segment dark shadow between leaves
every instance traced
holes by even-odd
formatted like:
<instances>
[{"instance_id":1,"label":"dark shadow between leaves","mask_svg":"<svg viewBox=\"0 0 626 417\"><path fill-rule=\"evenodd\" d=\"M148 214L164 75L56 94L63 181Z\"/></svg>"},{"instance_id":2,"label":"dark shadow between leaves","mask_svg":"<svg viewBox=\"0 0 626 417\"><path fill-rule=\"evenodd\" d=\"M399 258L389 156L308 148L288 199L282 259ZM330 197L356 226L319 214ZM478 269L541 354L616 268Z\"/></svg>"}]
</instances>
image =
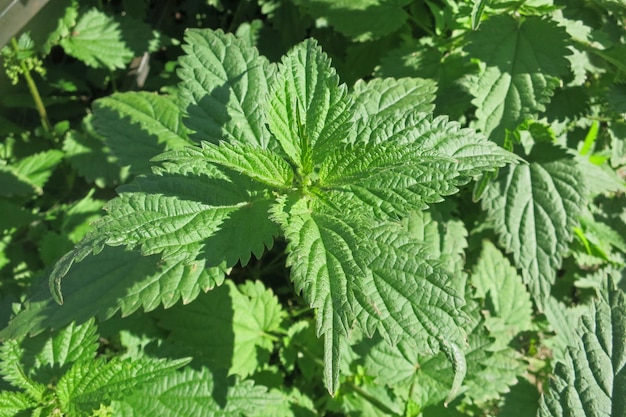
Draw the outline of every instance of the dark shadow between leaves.
<instances>
[{"instance_id":1,"label":"dark shadow between leaves","mask_svg":"<svg viewBox=\"0 0 626 417\"><path fill-rule=\"evenodd\" d=\"M253 68L251 68L230 79L222 85L217 87L194 103L190 103L185 110L186 115L183 119L183 124L195 132L189 135L191 139L198 143L205 141L217 143L221 140L230 140L223 128L234 118L230 114L228 106L231 96L232 84L235 84L244 77L245 74ZM185 94L189 95L188 90Z\"/></svg>"},{"instance_id":2,"label":"dark shadow between leaves","mask_svg":"<svg viewBox=\"0 0 626 417\"><path fill-rule=\"evenodd\" d=\"M64 305L58 305L51 296L46 274L34 285L33 294L26 302L23 310L9 322L8 326L0 332L0 340L38 334L47 329L56 330L74 321L79 325L94 316L103 321L114 315L120 308L121 300L128 296L128 290L147 277L157 273L159 256L144 257L137 251L128 251L121 247L105 247L101 253L87 258L81 262L75 264L65 277L63 283Z\"/></svg>"},{"instance_id":3,"label":"dark shadow between leaves","mask_svg":"<svg viewBox=\"0 0 626 417\"><path fill-rule=\"evenodd\" d=\"M113 155L117 157L120 165L129 167L131 174L147 174L151 172L152 158L162 153L166 150L166 142L160 142L158 137L149 133L141 127L140 123L133 123L130 117L120 117L119 113L109 108L101 106L94 106L94 115L93 124L96 131L103 136Z\"/></svg>"},{"instance_id":4,"label":"dark shadow between leaves","mask_svg":"<svg viewBox=\"0 0 626 417\"><path fill-rule=\"evenodd\" d=\"M220 406L225 407L228 387L234 385L235 379L227 375L233 363L235 344L233 327L234 323L234 309L230 293L231 289L228 285L223 285L199 296L195 301L187 305L178 305L166 310L160 309L153 313L157 320L158 326L169 332L164 341L158 345L153 343L147 346L146 350L148 354L171 359L189 357L194 358L189 366L198 370L203 367L207 367L212 373L214 382L213 397Z\"/></svg>"}]
</instances>

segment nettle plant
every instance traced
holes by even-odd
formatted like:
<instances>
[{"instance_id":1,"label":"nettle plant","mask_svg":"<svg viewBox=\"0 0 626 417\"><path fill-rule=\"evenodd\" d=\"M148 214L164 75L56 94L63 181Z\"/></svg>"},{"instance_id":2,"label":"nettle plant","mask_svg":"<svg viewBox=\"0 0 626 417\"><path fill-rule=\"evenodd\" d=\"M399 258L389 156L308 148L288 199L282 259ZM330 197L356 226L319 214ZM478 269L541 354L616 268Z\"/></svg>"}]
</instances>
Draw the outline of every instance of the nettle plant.
<instances>
[{"instance_id":1,"label":"nettle plant","mask_svg":"<svg viewBox=\"0 0 626 417\"><path fill-rule=\"evenodd\" d=\"M418 353L433 354L442 351L453 365L455 376L449 398L454 397L466 372L463 299L443 266L422 251L422 242L398 226L404 218L458 191L458 187L488 171L519 161L518 157L445 117L433 117L434 83L418 79L377 79L357 82L352 91L340 83L329 59L313 39L295 46L276 66L243 41L221 31L189 30L186 35L185 56L180 59L180 92L177 102L147 93L117 94L99 103L100 111L140 108L147 103L165 102L172 113L145 114L139 124L155 127L150 130L160 144L196 144L158 154L152 172L119 189L119 196L106 204L107 215L96 222L87 237L57 263L49 281L57 301L63 302L61 280L73 264L112 245L141 250L142 256L160 254L160 293L141 293L135 304L154 309L155 304L173 305L181 296L188 303L200 290L222 285L225 275L235 264L246 265L253 253L258 259L279 235L286 239L291 282L315 310L317 334L324 340L324 381L331 394L339 388L341 351L353 327L371 337L376 331L391 345L401 342Z\"/></svg>"}]
</instances>

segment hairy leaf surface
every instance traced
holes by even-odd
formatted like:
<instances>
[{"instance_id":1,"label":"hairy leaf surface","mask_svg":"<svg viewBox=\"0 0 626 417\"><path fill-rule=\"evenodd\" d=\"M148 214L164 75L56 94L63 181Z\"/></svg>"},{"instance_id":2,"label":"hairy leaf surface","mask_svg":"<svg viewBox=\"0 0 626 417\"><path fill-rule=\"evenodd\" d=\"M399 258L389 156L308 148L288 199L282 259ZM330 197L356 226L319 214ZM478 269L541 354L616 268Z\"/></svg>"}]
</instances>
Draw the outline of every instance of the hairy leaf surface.
<instances>
[{"instance_id":1,"label":"hairy leaf surface","mask_svg":"<svg viewBox=\"0 0 626 417\"><path fill-rule=\"evenodd\" d=\"M84 62L88 65L95 68L105 68L111 70L123 68L133 58L133 52L123 40L119 24L110 16L105 13L94 8L82 15L68 37L61 39L60 43L66 53Z\"/></svg>"},{"instance_id":2,"label":"hairy leaf surface","mask_svg":"<svg viewBox=\"0 0 626 417\"><path fill-rule=\"evenodd\" d=\"M528 158L529 164L510 166L502 170L497 181L489 185L485 193L483 204L494 224L504 247L512 253L517 267L522 270L524 279L536 301L542 306L549 294L562 258L572 237L572 232L584 201L584 191L582 176L571 158L562 150L553 144L536 145Z\"/></svg>"},{"instance_id":3,"label":"hairy leaf surface","mask_svg":"<svg viewBox=\"0 0 626 417\"><path fill-rule=\"evenodd\" d=\"M351 125L346 85L339 85L339 78L328 57L321 49L315 40L310 39L295 47L283 58L277 74L271 85L268 114L270 131L275 135L281 147L292 163L301 170L303 174L309 174L313 168L313 163L320 163L338 143L347 138Z\"/></svg>"},{"instance_id":4,"label":"hairy leaf surface","mask_svg":"<svg viewBox=\"0 0 626 417\"><path fill-rule=\"evenodd\" d=\"M259 55L257 50L231 35L220 31L196 30L191 29L186 32L184 50L188 54L180 58L181 69L177 72L182 81L179 95L182 109L189 117L183 120L189 128L195 131L194 139L215 142L223 140L258 146L264 148L268 146L269 135L265 125L264 99L268 92L267 82L272 76L274 68L265 57Z\"/></svg>"},{"instance_id":5,"label":"hairy leaf surface","mask_svg":"<svg viewBox=\"0 0 626 417\"><path fill-rule=\"evenodd\" d=\"M565 58L569 53L566 47L567 33L553 22L537 17L528 17L518 20L509 15L494 16L483 22L478 30L470 34L470 44L466 49L472 56L481 60L485 65L478 77L472 79L467 83L471 93L475 98L472 103L476 106L477 127L490 136L498 143L503 143L505 129L512 130L527 118L543 110L559 83L559 78L567 73L568 62Z\"/></svg>"},{"instance_id":6,"label":"hairy leaf surface","mask_svg":"<svg viewBox=\"0 0 626 417\"><path fill-rule=\"evenodd\" d=\"M317 334L324 337L325 355L324 379L330 392L335 392L338 387L340 352L353 318L350 300L349 282L365 274L363 268L355 257L359 239L353 226L341 219L331 215L317 213L312 210L312 202L304 197L283 208L283 212L276 213L275 217L280 223L289 242L287 264L291 269L291 278L298 292L302 291L307 302L317 310Z\"/></svg>"},{"instance_id":7,"label":"hairy leaf surface","mask_svg":"<svg viewBox=\"0 0 626 417\"><path fill-rule=\"evenodd\" d=\"M197 371L189 368L182 372L174 374L150 384L146 385L121 402L116 404L122 411L119 415L123 417L148 417L157 415L163 417L177 417L185 415L194 416L219 417L238 417L252 413L271 405L278 405L284 400L282 396L267 392L267 388L260 386L255 386L252 381L242 381L228 388L224 399L215 399L215 382L210 372L205 367Z\"/></svg>"},{"instance_id":8,"label":"hairy leaf surface","mask_svg":"<svg viewBox=\"0 0 626 417\"><path fill-rule=\"evenodd\" d=\"M556 377L550 381L549 390L543 395L538 416L560 416L565 414L573 416L626 416L626 304L623 291L611 288L606 295L595 303L590 315L584 316L576 344L568 347L567 354L564 361L557 363L554 372Z\"/></svg>"},{"instance_id":9,"label":"hairy leaf surface","mask_svg":"<svg viewBox=\"0 0 626 417\"><path fill-rule=\"evenodd\" d=\"M132 93L117 93L95 101L93 105L94 117L93 123L97 132L105 138L106 143L122 165L130 165L131 173L142 174L150 173L151 159L164 151L181 148L192 143L187 137L188 133L181 121L181 112L176 102L170 97L144 92L134 92Z\"/></svg>"},{"instance_id":10,"label":"hairy leaf surface","mask_svg":"<svg viewBox=\"0 0 626 417\"><path fill-rule=\"evenodd\" d=\"M109 398L121 398L126 393L136 387L164 377L171 371L184 365L190 361L186 359L168 361L149 359L128 360L124 361L114 359L108 362L101 359L97 359L92 361L76 363L59 381L56 388L56 394L63 412L75 416L88 416Z\"/></svg>"}]
</instances>

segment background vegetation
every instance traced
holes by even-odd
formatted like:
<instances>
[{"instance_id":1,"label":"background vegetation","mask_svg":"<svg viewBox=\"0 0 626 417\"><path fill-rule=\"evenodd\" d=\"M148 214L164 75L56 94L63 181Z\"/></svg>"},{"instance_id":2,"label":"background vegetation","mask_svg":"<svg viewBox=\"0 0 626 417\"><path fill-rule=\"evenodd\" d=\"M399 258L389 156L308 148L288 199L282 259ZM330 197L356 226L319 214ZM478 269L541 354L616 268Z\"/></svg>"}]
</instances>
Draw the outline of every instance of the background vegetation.
<instances>
[{"instance_id":1,"label":"background vegetation","mask_svg":"<svg viewBox=\"0 0 626 417\"><path fill-rule=\"evenodd\" d=\"M105 416L182 415L249 416L440 416L626 415L626 364L625 242L626 90L625 3L618 0L524 1L380 0L120 1L58 0L49 5L1 50L5 70L0 76L0 374L0 416L29 415ZM287 257L294 238L242 218L238 228L270 237L242 252L213 252L221 273L197 263L170 264L158 256L111 246L73 266L63 279L63 306L54 301L48 283L59 260L83 240L118 188L151 173L157 155L199 143L193 133L204 130L183 106L190 71L210 62L191 63L189 28L209 28L235 34L241 48L254 48L274 63L306 39L315 38L350 91L365 87L356 80L409 79L414 92L396 93L415 101L403 105L446 116L525 160L488 173L426 210L409 212L395 224L421 246L414 256L436 263L461 301L453 309L464 318L466 374L456 396L443 406L459 372L444 352L419 350L406 339L389 346L378 332L370 339L355 327L342 349L339 382L330 396L323 339L317 339L316 313L291 280Z\"/></svg>"}]
</instances>

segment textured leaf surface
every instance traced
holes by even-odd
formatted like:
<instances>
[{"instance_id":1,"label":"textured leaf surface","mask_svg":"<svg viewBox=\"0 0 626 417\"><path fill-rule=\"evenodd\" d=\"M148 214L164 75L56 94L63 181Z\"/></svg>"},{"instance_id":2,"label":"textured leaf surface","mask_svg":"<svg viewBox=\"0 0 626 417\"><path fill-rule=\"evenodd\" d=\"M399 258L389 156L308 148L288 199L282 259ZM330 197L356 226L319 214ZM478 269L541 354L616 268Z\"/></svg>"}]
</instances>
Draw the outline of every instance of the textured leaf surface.
<instances>
[{"instance_id":1,"label":"textured leaf surface","mask_svg":"<svg viewBox=\"0 0 626 417\"><path fill-rule=\"evenodd\" d=\"M398 233L407 233L414 239L420 243L422 256L438 262L451 274L458 276L465 265L465 250L467 246L467 231L462 221L456 217L455 205L443 203L430 207L429 211L414 211L398 225Z\"/></svg>"},{"instance_id":2,"label":"textured leaf surface","mask_svg":"<svg viewBox=\"0 0 626 417\"><path fill-rule=\"evenodd\" d=\"M390 1L380 0L307 0L303 2L311 15L317 18L324 18L338 31L358 41L364 41L378 38L391 33L400 28L404 23L408 16L403 7L411 1L407 0L394 0Z\"/></svg>"},{"instance_id":3,"label":"textured leaf surface","mask_svg":"<svg viewBox=\"0 0 626 417\"><path fill-rule=\"evenodd\" d=\"M265 124L264 98L268 92L266 79L271 79L273 68L265 57L259 56L257 50L231 35L220 31L196 30L187 30L185 37L187 44L182 47L187 54L180 58L181 69L177 72L182 81L179 96L183 110L188 116L184 123L195 132L194 139L215 142L222 139L231 142L237 142L267 148L269 137Z\"/></svg>"},{"instance_id":4,"label":"textured leaf surface","mask_svg":"<svg viewBox=\"0 0 626 417\"><path fill-rule=\"evenodd\" d=\"M549 390L543 395L538 416L542 417L568 415L576 417L601 416L626 416L626 304L623 291L611 288L606 296L597 301L590 315L584 316L576 344L569 346L564 362L557 363L554 372L555 378L550 381Z\"/></svg>"},{"instance_id":5,"label":"textured leaf surface","mask_svg":"<svg viewBox=\"0 0 626 417\"><path fill-rule=\"evenodd\" d=\"M67 414L75 416L88 416L102 404L114 399L120 399L129 391L136 387L164 377L171 371L188 363L187 359L167 361L142 359L121 361L115 358L108 362L101 359L77 363L59 380L56 389L56 394L60 404L60 408Z\"/></svg>"},{"instance_id":6,"label":"textured leaf surface","mask_svg":"<svg viewBox=\"0 0 626 417\"><path fill-rule=\"evenodd\" d=\"M488 186L483 201L483 205L495 225L503 246L513 254L516 266L522 270L524 279L535 301L542 305L549 294L562 258L572 237L572 232L584 201L584 191L582 175L568 155L554 145L544 144L535 146L528 158L529 164L510 166L501 170L498 180Z\"/></svg>"},{"instance_id":7,"label":"textured leaf surface","mask_svg":"<svg viewBox=\"0 0 626 417\"><path fill-rule=\"evenodd\" d=\"M355 83L352 93L354 100L353 107L355 124L357 132L361 132L367 125L370 118L377 115L377 120L385 121L387 115L395 113L399 115L405 115L412 112L432 113L434 109L434 100L437 87L434 81L417 78L386 79L376 78L367 82L360 80Z\"/></svg>"},{"instance_id":8,"label":"textured leaf surface","mask_svg":"<svg viewBox=\"0 0 626 417\"><path fill-rule=\"evenodd\" d=\"M143 387L117 406L124 411L116 415L120 417L151 417L157 415L161 417L195 416L218 417L239 417L243 415L249 415L267 406L278 405L283 401L283 397L274 393L268 393L266 388L261 386L254 386L253 381L242 381L228 387L224 399L215 399L215 383L211 374L206 368L196 371L189 368L182 372L170 375L156 382ZM287 407L287 403L282 406Z\"/></svg>"},{"instance_id":9,"label":"textured leaf surface","mask_svg":"<svg viewBox=\"0 0 626 417\"><path fill-rule=\"evenodd\" d=\"M82 133L82 132L72 130L67 133L63 143L63 150L65 153L65 158L76 171L89 182L94 182L98 187L114 186L120 184L124 178L124 172L117 163L116 158L110 153L110 149L106 147L103 138L95 135Z\"/></svg>"},{"instance_id":10,"label":"textured leaf surface","mask_svg":"<svg viewBox=\"0 0 626 417\"><path fill-rule=\"evenodd\" d=\"M355 250L358 245L358 238L352 226L339 218L322 214L313 213L310 206L311 202L303 198L286 208L282 221L285 237L289 240L287 266L291 267L291 279L294 283L296 291L302 292L307 302L317 310L317 334L324 337L325 355L324 379L329 391L334 393L338 387L341 346L345 341L353 317L350 305L349 282L366 273L355 258Z\"/></svg>"},{"instance_id":11,"label":"textured leaf surface","mask_svg":"<svg viewBox=\"0 0 626 417\"><path fill-rule=\"evenodd\" d=\"M21 178L29 182L39 193L43 192L42 188L46 183L56 166L60 163L63 158L63 152L56 150L50 150L28 156L28 157L22 159L13 166L13 170L19 178Z\"/></svg>"},{"instance_id":12,"label":"textured leaf surface","mask_svg":"<svg viewBox=\"0 0 626 417\"><path fill-rule=\"evenodd\" d=\"M356 198L379 214L383 213L393 216L408 214L408 210L423 209L430 204L441 201L442 197L457 192L457 186L465 184L473 177L509 162L516 162L516 157L469 130L460 128L458 124L441 117L433 119L425 113L411 113L407 115L387 115L383 122L372 117L375 127L360 137L354 145L349 145L340 152L328 157L323 163L319 171L320 186L346 195L346 199Z\"/></svg>"},{"instance_id":13,"label":"textured leaf surface","mask_svg":"<svg viewBox=\"0 0 626 417\"><path fill-rule=\"evenodd\" d=\"M133 53L123 40L119 24L110 16L96 9L91 9L80 18L69 36L59 42L67 54L72 56L95 68L105 68L111 70L123 68L133 58Z\"/></svg>"},{"instance_id":14,"label":"textured leaf surface","mask_svg":"<svg viewBox=\"0 0 626 417\"><path fill-rule=\"evenodd\" d=\"M22 362L24 351L19 342L15 340L9 340L0 345L0 374L4 380L10 383L13 387L22 389L33 399L39 401L42 399L47 389L45 385L35 381L25 373Z\"/></svg>"},{"instance_id":15,"label":"textured leaf surface","mask_svg":"<svg viewBox=\"0 0 626 417\"><path fill-rule=\"evenodd\" d=\"M282 319L283 313L275 295L259 282L247 282L238 289L230 280L225 285L215 289L186 306L169 310L159 314L159 325L170 331L168 340L184 353L192 356L215 372L219 370L245 377L253 373L261 363L268 360L273 344L268 334L277 330Z\"/></svg>"},{"instance_id":16,"label":"textured leaf surface","mask_svg":"<svg viewBox=\"0 0 626 417\"><path fill-rule=\"evenodd\" d=\"M0 417L14 417L25 411L33 408L37 405L35 401L26 394L19 392L14 392L6 391L4 392L0 392Z\"/></svg>"},{"instance_id":17,"label":"textured leaf surface","mask_svg":"<svg viewBox=\"0 0 626 417\"><path fill-rule=\"evenodd\" d=\"M293 164L306 174L310 173L314 162L319 163L339 141L347 137L351 126L348 106L347 89L345 85L339 85L339 78L328 57L312 38L293 48L283 59L278 72L271 85L268 114L270 129Z\"/></svg>"},{"instance_id":18,"label":"textured leaf surface","mask_svg":"<svg viewBox=\"0 0 626 417\"><path fill-rule=\"evenodd\" d=\"M32 366L36 368L45 366L62 368L73 362L92 360L96 355L99 346L98 341L97 329L93 317L80 325L72 323L64 328L52 338L47 338L41 347L34 339L26 339L22 342L25 349L30 355L34 356ZM25 361L30 363L30 358L26 358Z\"/></svg>"},{"instance_id":19,"label":"textured leaf surface","mask_svg":"<svg viewBox=\"0 0 626 417\"><path fill-rule=\"evenodd\" d=\"M371 276L367 276L359 283L357 297L361 307L370 316L367 321L374 320L379 331L393 343L405 334L415 339L419 349L428 353L437 353L443 344L452 343L462 347L465 342L465 334L459 326L461 322L460 309L464 302L448 284L449 277L438 265L429 263L420 253L420 244L405 236L395 236L388 230L373 230L376 241L369 268L372 272Z\"/></svg>"},{"instance_id":20,"label":"textured leaf surface","mask_svg":"<svg viewBox=\"0 0 626 417\"><path fill-rule=\"evenodd\" d=\"M567 73L568 63L566 57L569 53L566 47L567 33L553 22L536 17L527 17L520 21L509 15L499 15L487 19L470 37L470 45L466 48L470 55L481 60L485 65L480 75L467 83L470 91L475 98L472 103L476 106L477 127L490 136L498 143L503 143L505 129L512 130L527 118L543 110L559 83L559 78Z\"/></svg>"},{"instance_id":21,"label":"textured leaf surface","mask_svg":"<svg viewBox=\"0 0 626 417\"><path fill-rule=\"evenodd\" d=\"M519 332L531 329L532 303L528 292L517 272L499 250L490 241L484 241L481 254L471 277L471 282L475 289L475 295L480 298L488 300L491 317L487 318L486 324L492 333L505 332L507 336L502 347L506 347L512 338Z\"/></svg>"},{"instance_id":22,"label":"textured leaf surface","mask_svg":"<svg viewBox=\"0 0 626 417\"><path fill-rule=\"evenodd\" d=\"M117 93L95 101L93 105L94 118L93 124L97 132L105 138L106 143L121 165L129 165L132 173L139 174L150 174L151 159L164 151L178 149L192 143L187 138L188 131L182 123L180 111L174 99L170 97L144 92L134 92L132 93Z\"/></svg>"},{"instance_id":23,"label":"textured leaf surface","mask_svg":"<svg viewBox=\"0 0 626 417\"><path fill-rule=\"evenodd\" d=\"M239 144L231 144L223 142L218 146L207 142L203 142L202 147L202 153L206 160L228 168L245 175L268 186L280 189L289 189L293 187L294 173L292 168L287 161L282 158L276 153L256 147Z\"/></svg>"},{"instance_id":24,"label":"textured leaf surface","mask_svg":"<svg viewBox=\"0 0 626 417\"><path fill-rule=\"evenodd\" d=\"M137 251L126 251L120 247L106 247L98 254L87 258L73 266L64 278L63 291L64 306L59 306L50 296L48 285L43 282L33 290L33 295L26 301L24 310L11 320L8 326L0 332L0 340L19 337L29 334L37 334L48 328L58 329L79 318L86 320L91 317L97 317L101 320L105 320L113 316L117 311L121 311L123 316L129 315L141 308L148 312L162 305L167 308L178 302L189 303L201 293L222 283L224 275L224 267L208 267L203 260L191 262L178 258L161 261L158 256L144 257Z\"/></svg>"}]
</instances>

